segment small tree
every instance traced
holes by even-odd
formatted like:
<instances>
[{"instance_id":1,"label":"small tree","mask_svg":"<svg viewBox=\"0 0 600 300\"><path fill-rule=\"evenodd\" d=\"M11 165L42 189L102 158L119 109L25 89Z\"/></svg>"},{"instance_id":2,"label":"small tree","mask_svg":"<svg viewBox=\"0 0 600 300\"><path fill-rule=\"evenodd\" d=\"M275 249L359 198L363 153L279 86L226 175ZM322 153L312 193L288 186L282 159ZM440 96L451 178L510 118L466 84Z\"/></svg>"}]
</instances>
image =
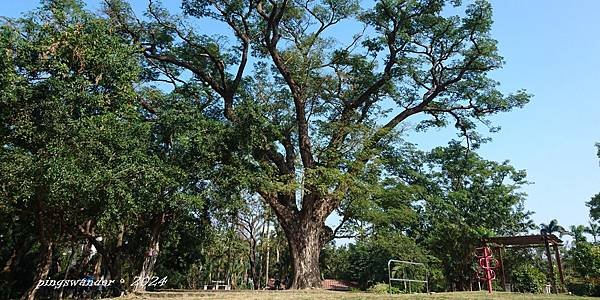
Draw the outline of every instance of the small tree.
<instances>
[{"instance_id":1,"label":"small tree","mask_svg":"<svg viewBox=\"0 0 600 300\"><path fill-rule=\"evenodd\" d=\"M595 245L597 242L597 238L600 233L600 226L598 226L598 224L592 221L590 221L588 226L584 228L584 232L589 234L592 235L594 243Z\"/></svg>"},{"instance_id":2,"label":"small tree","mask_svg":"<svg viewBox=\"0 0 600 300\"><path fill-rule=\"evenodd\" d=\"M587 232L587 228L583 225L570 225L568 234L572 236L577 244L577 242L585 242L586 240L585 236L583 234Z\"/></svg>"}]
</instances>

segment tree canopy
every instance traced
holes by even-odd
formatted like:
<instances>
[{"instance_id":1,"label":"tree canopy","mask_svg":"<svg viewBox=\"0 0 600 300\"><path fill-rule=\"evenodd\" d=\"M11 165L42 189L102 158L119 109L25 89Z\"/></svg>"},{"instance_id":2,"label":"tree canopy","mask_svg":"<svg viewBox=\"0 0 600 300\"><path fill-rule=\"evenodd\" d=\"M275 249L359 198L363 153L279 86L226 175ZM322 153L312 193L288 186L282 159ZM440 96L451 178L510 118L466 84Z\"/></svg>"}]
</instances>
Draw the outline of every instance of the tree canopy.
<instances>
[{"instance_id":1,"label":"tree canopy","mask_svg":"<svg viewBox=\"0 0 600 300\"><path fill-rule=\"evenodd\" d=\"M323 226L324 221L340 204L347 193L385 144L392 142L399 125L414 115L424 116L417 128L440 127L452 123L470 141L477 142L477 121L490 126L487 116L520 107L529 101L529 95L522 91L505 96L497 89L498 83L488 76L488 72L501 67L502 59L491 35L491 5L484 1L476 1L468 5L462 16L445 16L442 12L447 5L459 6L456 1L380 1L370 8L363 8L357 1L294 1L266 2L186 0L182 2L183 14L178 17L150 0L147 19L140 20L124 1L108 1L107 10L112 22L133 42L139 45L155 80L167 80L175 86L209 86L208 95L220 104L224 121L246 135L243 149L249 164L248 188L259 195L270 205L289 239L294 261L294 288L318 286L318 250L330 237L332 230ZM349 20L365 28L347 41L334 38L336 29ZM215 36L206 28L191 25L194 20L212 20L227 26L230 36Z\"/></svg>"},{"instance_id":2,"label":"tree canopy","mask_svg":"<svg viewBox=\"0 0 600 300\"><path fill-rule=\"evenodd\" d=\"M489 74L504 64L491 33L492 9L487 1L399 0L382 0L369 5L352 0L258 1L183 0L179 15L150 0L144 15L134 12L126 0L106 0L101 16L86 11L81 0L44 0L38 9L19 19L6 19L0 26L0 193L0 256L4 265L0 278L5 298L35 299L36 283L47 278L76 278L87 272L118 280L115 290L152 288L141 279L168 273L168 287L199 287L200 281L225 280L233 286L265 287L273 275L291 288L321 287L321 271L359 280L363 289L382 280L385 273L375 273L388 258L400 258L431 262L444 289L465 289L474 275L469 254L484 236L526 232L532 226L523 207L525 174L508 163L488 161L476 153L479 145L489 140L481 129L498 130L488 117L524 106L532 96L521 90L505 95ZM459 140L426 152L405 140L404 131L455 126ZM342 236L356 238L340 255L330 242ZM334 260L355 262L344 267L320 269L320 264ZM324 222L335 213L340 219L339 226L330 229ZM207 23L223 25L228 32L218 36ZM346 28L357 28L350 36Z\"/></svg>"}]
</instances>

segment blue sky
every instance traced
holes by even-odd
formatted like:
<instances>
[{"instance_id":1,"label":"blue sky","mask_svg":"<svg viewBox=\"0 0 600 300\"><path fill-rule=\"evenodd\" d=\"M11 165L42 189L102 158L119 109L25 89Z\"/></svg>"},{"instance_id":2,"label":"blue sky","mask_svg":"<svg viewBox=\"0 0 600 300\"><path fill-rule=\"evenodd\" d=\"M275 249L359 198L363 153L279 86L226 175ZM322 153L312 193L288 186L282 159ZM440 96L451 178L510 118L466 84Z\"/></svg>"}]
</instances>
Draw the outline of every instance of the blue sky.
<instances>
[{"instance_id":1,"label":"blue sky","mask_svg":"<svg viewBox=\"0 0 600 300\"><path fill-rule=\"evenodd\" d=\"M584 0L569 2L554 0L527 1L503 0L493 2L495 19L493 34L499 42L500 51L506 60L506 67L493 74L507 91L524 88L534 95L531 103L521 110L509 113L496 118L496 123L502 125L502 131L494 136L494 141L483 148L481 154L487 158L496 160L509 159L516 167L526 169L530 180L536 183L525 188L529 195L526 207L536 212L535 222L547 222L555 217L564 225L588 223L588 209L584 204L593 195L600 192L600 169L594 143L600 141L600 97L597 90L600 86L600 56L600 22L596 14L600 9L600 1Z\"/></svg>"},{"instance_id":2,"label":"blue sky","mask_svg":"<svg viewBox=\"0 0 600 300\"><path fill-rule=\"evenodd\" d=\"M493 37L498 40L500 53L504 56L506 63L503 69L492 73L492 77L501 82L501 90L508 92L523 88L534 95L531 102L522 109L493 117L494 123L503 127L500 132L491 135L493 141L483 146L479 153L487 159L501 161L507 159L516 167L527 171L529 181L534 182L523 190L529 194L526 204L527 209L534 211L533 220L537 223L546 223L555 218L564 226L576 224L587 224L590 210L584 205L593 195L600 192L600 167L594 144L600 141L600 97L597 91L600 86L600 38L600 21L596 14L600 9L600 1L590 0L581 0L570 2L555 0L492 0L494 11ZM441 130L435 133L413 134L411 139L426 149L436 146L455 135L452 130Z\"/></svg>"},{"instance_id":3,"label":"blue sky","mask_svg":"<svg viewBox=\"0 0 600 300\"><path fill-rule=\"evenodd\" d=\"M600 192L600 167L594 143L600 142L600 97L598 93L600 86L600 20L596 14L600 9L600 0L580 0L567 3L563 0L493 0L494 18L493 35L499 42L500 53L505 57L506 64L503 69L492 73L492 77L501 82L501 90L508 92L523 88L534 95L532 102L522 109L494 117L494 124L503 127L500 132L491 135L493 141L483 146L479 153L486 159L501 161L508 159L517 168L527 170L529 181L534 182L523 190L529 194L526 204L527 209L534 211L533 220L537 223L546 223L555 218L564 226L588 223L588 209L585 204L593 195ZM423 133L411 133L408 139L425 149L445 144L457 134L451 128ZM0 16L15 17L37 6L38 0L26 0L16 1L0 0ZM97 9L99 1L88 0L92 9ZM136 8L143 7L145 1L135 0Z\"/></svg>"}]
</instances>

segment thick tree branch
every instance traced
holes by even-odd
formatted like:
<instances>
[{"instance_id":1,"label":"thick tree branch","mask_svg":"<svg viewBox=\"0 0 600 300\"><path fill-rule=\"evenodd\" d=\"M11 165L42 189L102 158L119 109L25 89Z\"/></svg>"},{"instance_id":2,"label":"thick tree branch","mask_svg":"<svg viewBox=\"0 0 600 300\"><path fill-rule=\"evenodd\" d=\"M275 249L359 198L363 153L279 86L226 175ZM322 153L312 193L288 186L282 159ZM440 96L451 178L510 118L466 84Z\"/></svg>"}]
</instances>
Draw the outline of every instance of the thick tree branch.
<instances>
[{"instance_id":1,"label":"thick tree branch","mask_svg":"<svg viewBox=\"0 0 600 300\"><path fill-rule=\"evenodd\" d=\"M280 201L275 193L271 193L263 191L258 191L259 195L265 200L273 210L277 216L279 221L283 223L282 226L288 226L296 220L298 216L298 211L294 204L290 203L286 201Z\"/></svg>"},{"instance_id":2,"label":"thick tree branch","mask_svg":"<svg viewBox=\"0 0 600 300\"><path fill-rule=\"evenodd\" d=\"M267 24L263 32L263 41L268 51L273 62L289 88L294 102L296 119L298 127L298 142L300 150L300 154L304 168L312 168L315 164L312 152L312 148L309 135L309 127L305 109L305 97L302 88L296 81L287 67L277 47L277 43L281 36L279 32L280 21L287 6L287 0L285 0L280 5L272 4L272 10L269 15L264 11L260 1L257 6L257 10Z\"/></svg>"},{"instance_id":3,"label":"thick tree branch","mask_svg":"<svg viewBox=\"0 0 600 300\"><path fill-rule=\"evenodd\" d=\"M374 96L392 77L392 71L394 66L397 62L397 55L405 48L408 43L404 43L398 48L396 44L398 32L400 28L400 24L390 11L386 11L393 24L392 28L386 33L386 37L388 50L388 57L383 71L379 79L377 80L367 88L354 99L348 102L344 102L344 106L338 122L340 123L339 130L334 132L327 147L328 150L338 149L343 142L343 141L349 133L346 129L351 121L351 116L357 108L364 105L363 109L361 113L360 121L362 121L367 115L368 110L375 101Z\"/></svg>"}]
</instances>

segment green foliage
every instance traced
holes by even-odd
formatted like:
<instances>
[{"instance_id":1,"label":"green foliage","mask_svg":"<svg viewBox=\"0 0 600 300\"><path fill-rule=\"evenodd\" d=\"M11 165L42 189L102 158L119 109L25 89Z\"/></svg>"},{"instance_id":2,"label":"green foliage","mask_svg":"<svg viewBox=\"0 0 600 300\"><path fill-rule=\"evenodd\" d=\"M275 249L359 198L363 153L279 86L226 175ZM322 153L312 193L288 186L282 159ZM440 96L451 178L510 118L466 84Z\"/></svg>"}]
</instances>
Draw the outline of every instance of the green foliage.
<instances>
[{"instance_id":1,"label":"green foliage","mask_svg":"<svg viewBox=\"0 0 600 300\"><path fill-rule=\"evenodd\" d=\"M586 238L583 233L587 233L587 228L583 225L571 225L569 228L569 235L573 236L575 243L586 242Z\"/></svg>"},{"instance_id":2,"label":"green foliage","mask_svg":"<svg viewBox=\"0 0 600 300\"><path fill-rule=\"evenodd\" d=\"M506 162L498 163L485 160L455 143L451 143L449 147L434 149L428 158L434 192L428 195L422 208L424 212L422 234L427 236L425 242L433 255L437 256L444 266L444 273L449 285L459 289L467 289L475 273L473 258L471 254L474 248L481 246L481 242L484 238L498 234L513 234L527 230L530 225L528 219L529 212L523 210L524 194L518 190L525 182L525 172L516 170Z\"/></svg>"},{"instance_id":3,"label":"green foliage","mask_svg":"<svg viewBox=\"0 0 600 300\"><path fill-rule=\"evenodd\" d=\"M378 234L358 239L355 243L339 247L329 244L321 252L321 268L324 278L330 278L356 281L362 289L368 289L372 292L383 288L376 282L386 282L388 278L387 262L392 259L420 262L427 262L427 258L421 249L409 238L400 233L386 232L378 232ZM391 273L396 277L403 276L402 272L416 279L425 279L425 268L412 266L395 265ZM420 285L413 283L413 291L420 290ZM386 283L384 292L387 292L388 287ZM398 287L394 287L395 291L400 291Z\"/></svg>"},{"instance_id":4,"label":"green foliage","mask_svg":"<svg viewBox=\"0 0 600 300\"><path fill-rule=\"evenodd\" d=\"M596 280L600 280L600 246L591 244L584 242L576 243L576 247L572 248L569 253L573 270L574 270L582 277Z\"/></svg>"},{"instance_id":5,"label":"green foliage","mask_svg":"<svg viewBox=\"0 0 600 300\"><path fill-rule=\"evenodd\" d=\"M513 290L527 293L542 293L547 281L546 280L546 275L542 271L535 267L531 265L524 264L518 267L512 271L511 276L511 282Z\"/></svg>"},{"instance_id":6,"label":"green foliage","mask_svg":"<svg viewBox=\"0 0 600 300\"><path fill-rule=\"evenodd\" d=\"M377 294L386 294L391 292L392 293L397 293L400 291L396 288L392 288L390 291L390 287L389 284L385 283L376 283L367 289L367 292Z\"/></svg>"},{"instance_id":7,"label":"green foliage","mask_svg":"<svg viewBox=\"0 0 600 300\"><path fill-rule=\"evenodd\" d=\"M457 142L453 142L447 147L439 147L428 153L416 150L414 146L406 143L396 149L389 147L379 161L368 168L361 181L368 193L350 194L342 204L347 219L340 231L345 233L354 232L360 237L396 232L396 236L404 236L416 242L423 251L427 251L432 285L435 289L457 289L468 290L470 282L475 281L476 267L473 252L476 247L480 247L485 238L496 235L522 233L533 227L529 218L530 212L524 211L523 204L525 196L519 189L526 183L524 171L517 170L506 162L499 163L483 159ZM514 265L531 260L531 254L527 258L515 256Z\"/></svg>"},{"instance_id":8,"label":"green foliage","mask_svg":"<svg viewBox=\"0 0 600 300\"><path fill-rule=\"evenodd\" d=\"M572 259L573 269L580 274L579 282L573 283L569 286L569 290L573 289L573 293L580 295L600 296L600 248L597 244L597 239L600 234L600 228L594 221L600 220L600 192L591 198L586 204L590 209L590 216L592 220L589 227L585 227L584 231L592 235L595 246L587 243L577 243L576 247L569 252ZM595 145L598 149L598 156L600 159L600 142Z\"/></svg>"},{"instance_id":9,"label":"green foliage","mask_svg":"<svg viewBox=\"0 0 600 300\"><path fill-rule=\"evenodd\" d=\"M95 18L81 10L75 1L46 1L44 9L31 14L29 18L12 21L2 25L2 49L8 49L0 54L4 65L0 76L1 92L0 109L2 145L0 152L3 188L2 192L7 204L16 209L14 213L30 221L41 208L49 223L41 224L51 230L62 228L56 222L62 221L71 224L80 220L80 208L96 209L100 198L97 188L112 179L123 184L105 187L114 195L118 194L128 178L118 171L108 175L104 167L116 149L109 146L128 146L121 143L142 131L144 126L139 124L127 125L128 121L135 120L135 113L130 103L136 98L132 83L137 81L140 69L138 57L130 55L134 49L117 35L113 34L106 20ZM124 129L129 129L122 135L116 134Z\"/></svg>"},{"instance_id":10,"label":"green foliage","mask_svg":"<svg viewBox=\"0 0 600 300\"><path fill-rule=\"evenodd\" d=\"M541 248L532 249L530 248L526 248L518 249L512 248L503 252L503 256L504 270L505 274L509 279L512 271L521 267L525 265L534 267L544 272L548 269L547 259L544 255L545 249ZM494 252L494 256L498 259L498 255ZM499 274L497 274L497 278L499 278Z\"/></svg>"},{"instance_id":11,"label":"green foliage","mask_svg":"<svg viewBox=\"0 0 600 300\"><path fill-rule=\"evenodd\" d=\"M405 232L432 256L438 263L431 265L432 273L437 274L435 268L440 268L444 278L437 276L435 282L441 279L446 280L445 289L468 289L476 271L472 254L475 248L481 246L482 240L493 235L521 233L532 227L528 212L523 209L524 194L518 190L526 183L524 171L517 170L506 162L499 163L482 159L473 151L467 149L457 142L451 142L449 146L436 148L429 153L422 152L409 145L385 152L384 161L387 171L383 190L390 193L394 208L402 208L405 212L396 218L386 222L384 218L363 218L375 224L374 231L378 228L392 228ZM372 201L373 206L383 210L382 214L387 215L385 202Z\"/></svg>"},{"instance_id":12,"label":"green foliage","mask_svg":"<svg viewBox=\"0 0 600 300\"><path fill-rule=\"evenodd\" d=\"M597 243L597 239L600 234L600 225L590 220L589 225L584 227L584 232L589 234L592 235L593 241L595 243ZM582 240L585 241L585 238Z\"/></svg>"},{"instance_id":13,"label":"green foliage","mask_svg":"<svg viewBox=\"0 0 600 300\"><path fill-rule=\"evenodd\" d=\"M368 287L378 282L386 282L388 275L387 264L389 259L393 259L420 262L426 262L426 258L421 249L410 239L400 234L386 233L382 233L369 237L358 240L355 245L350 245L348 250L349 254L348 258L350 264L348 268L352 280L356 280L363 289Z\"/></svg>"},{"instance_id":14,"label":"green foliage","mask_svg":"<svg viewBox=\"0 0 600 300\"><path fill-rule=\"evenodd\" d=\"M600 192L592 197L590 201L586 202L586 204L590 209L590 217L594 220L599 221L600 219Z\"/></svg>"},{"instance_id":15,"label":"green foliage","mask_svg":"<svg viewBox=\"0 0 600 300\"><path fill-rule=\"evenodd\" d=\"M349 247L345 246L336 247L334 243L329 243L325 245L321 251L320 257L320 269L325 279L351 279L352 277L349 269L352 263L349 259L351 253Z\"/></svg>"},{"instance_id":16,"label":"green foliage","mask_svg":"<svg viewBox=\"0 0 600 300\"><path fill-rule=\"evenodd\" d=\"M2 220L13 234L2 246L25 255L35 264L39 261L34 255L28 256L28 252L36 253L47 244L56 252L70 248L64 245L82 239L79 226L92 219L102 228L110 220L121 220L142 205L138 202L135 206L132 200L148 182L143 179L145 161L150 125L139 121L134 104L137 98L134 84L138 82L141 70L139 56L135 55L135 47L116 34L108 22L84 11L78 1L42 1L42 8L21 19L8 21L0 26L0 65L0 183L1 207L10 217ZM33 273L24 278L17 271L10 274L9 282L15 283L7 289L15 295L24 294L25 286L42 267L38 266L29 269ZM10 266L19 269L20 265Z\"/></svg>"},{"instance_id":17,"label":"green foliage","mask_svg":"<svg viewBox=\"0 0 600 300\"><path fill-rule=\"evenodd\" d=\"M43 8L22 19L9 21L0 27L0 44L5 51L0 52L0 141L0 195L2 199L0 210L3 216L2 227L13 234L2 241L2 261L7 261L11 250L36 253L38 244L52 244L55 252L63 251L66 243L80 246L94 244L99 253L91 259L96 262L101 254L112 276L118 279L125 268L124 279L131 280L137 273L152 234L151 228L161 214L167 224L174 223L196 235L192 238L171 230L164 232L167 255L177 240L186 239L191 253L205 241L196 237L205 235L210 219L200 226L192 219L199 214L206 198L222 205L227 194L206 183L223 151L210 133L222 131L221 123L204 115L198 107L209 107L189 97L190 87L175 90L168 95L148 87L142 87L140 57L136 53L138 48L123 38L107 20L86 12L79 1L43 1ZM13 286L6 289L20 295L31 281L14 272L9 280ZM70 278L77 278L90 265L78 264L70 272ZM176 265L168 275L176 275L183 267ZM65 278L62 269L59 274L52 271L48 276ZM78 251L75 256L79 261L86 254ZM27 242L23 246L18 242L23 239Z\"/></svg>"},{"instance_id":18,"label":"green foliage","mask_svg":"<svg viewBox=\"0 0 600 300\"><path fill-rule=\"evenodd\" d=\"M600 246L596 244L592 244L585 241L580 241L575 243L575 246L568 250L565 261L568 269L571 273L567 281L567 287L569 291L576 295L591 296L600 296Z\"/></svg>"},{"instance_id":19,"label":"green foliage","mask_svg":"<svg viewBox=\"0 0 600 300\"><path fill-rule=\"evenodd\" d=\"M228 161L239 168L230 172L229 183L233 186L242 186L263 196L275 211L282 226L295 228L313 228L311 221L319 226L337 208L341 214L351 216L346 231L356 230L358 226L351 218L369 219L374 230L392 223L399 230L408 230L418 219L411 207L411 194L418 193L407 184L403 186L384 183L374 190L368 189L378 185L377 172L381 152L388 143L396 144L397 128L411 116L421 114L418 130L454 125L468 141L477 144L485 140L476 133L479 123L490 125L489 116L524 106L531 97L523 90L506 96L497 89L499 83L489 78L488 73L502 66L503 60L491 35L492 7L487 1L476 1L465 7L464 14L446 15L446 7L460 7L459 1L381 1L367 9L355 0L291 2L198 1L186 0L182 2L183 15L175 15L155 4L149 5L145 21L139 21L124 1L107 1L106 10L112 22L134 42L139 43L146 58L148 80L169 82L175 86L204 86L211 89L202 95L221 102L220 121L235 128L228 140ZM350 38L334 38L330 31L348 21L358 22L366 28ZM482 202L486 199L467 200L481 192L476 190L485 184L484 173L469 195L460 190L443 196L456 202ZM206 27L191 28L189 21L221 22L229 31L230 35L216 36ZM298 212L308 212L318 212L314 218L298 218ZM311 234L326 235L334 230L320 228ZM494 218L509 218L496 212ZM393 203L397 197L402 197L401 204ZM509 193L509 188L494 191ZM517 200L503 199L513 204Z\"/></svg>"},{"instance_id":20,"label":"green foliage","mask_svg":"<svg viewBox=\"0 0 600 300\"><path fill-rule=\"evenodd\" d=\"M582 296L586 296L599 297L600 295L600 284L587 282L570 282L566 284L566 286L567 290L571 293L575 295Z\"/></svg>"},{"instance_id":21,"label":"green foliage","mask_svg":"<svg viewBox=\"0 0 600 300\"><path fill-rule=\"evenodd\" d=\"M556 219L553 219L547 224L544 223L540 224L540 227L541 231L545 232L548 234L552 234L557 233L561 235L566 233L567 232L565 228L560 225Z\"/></svg>"},{"instance_id":22,"label":"green foliage","mask_svg":"<svg viewBox=\"0 0 600 300\"><path fill-rule=\"evenodd\" d=\"M358 280L363 288L386 279L389 258L427 262L426 249L451 285L462 284L472 276L469 253L483 236L520 232L528 227L519 189L526 174L505 163L488 162L456 142L423 154L397 138L397 130L411 115L422 115L417 130L454 125L468 142L477 145L486 140L477 134L478 124L490 125L489 116L525 105L531 96L521 90L505 96L488 74L503 64L491 34L491 4L476 0L459 16L446 16L445 9L459 1L380 1L367 10L356 0L292 2L182 1L183 16L176 16L152 2L144 18L138 19L125 1L106 0L106 18L85 11L80 0L43 0L39 9L21 19L6 21L0 27L0 228L8 235L0 237L0 256L5 262L14 250L24 251L23 272L11 272L9 298L21 293L32 280L36 254L47 244L55 254L68 248L79 249L94 246L98 251L91 261L103 263L103 273L130 281L140 269L149 244L161 242L156 273L170 278L169 287L197 286L199 280L229 278L240 287L250 263L245 255L256 249L235 234L236 218L246 205L247 195L264 198L279 219L276 249L282 252L275 268L282 278L289 270L292 258L280 236L311 228L326 241L334 231L320 226L335 209L345 220L340 232L359 235L355 245L324 250L321 263L327 266L325 274ZM221 22L231 30L233 41L201 28L188 28L188 18ZM366 29L348 41L331 37L328 30L349 21L360 22ZM52 269L49 277L79 276ZM91 269L90 263L80 262L73 273ZM152 87L159 82L173 85L171 90ZM259 253L260 264L272 262ZM268 235L258 249L271 244ZM89 254L77 249L79 260Z\"/></svg>"}]
</instances>

